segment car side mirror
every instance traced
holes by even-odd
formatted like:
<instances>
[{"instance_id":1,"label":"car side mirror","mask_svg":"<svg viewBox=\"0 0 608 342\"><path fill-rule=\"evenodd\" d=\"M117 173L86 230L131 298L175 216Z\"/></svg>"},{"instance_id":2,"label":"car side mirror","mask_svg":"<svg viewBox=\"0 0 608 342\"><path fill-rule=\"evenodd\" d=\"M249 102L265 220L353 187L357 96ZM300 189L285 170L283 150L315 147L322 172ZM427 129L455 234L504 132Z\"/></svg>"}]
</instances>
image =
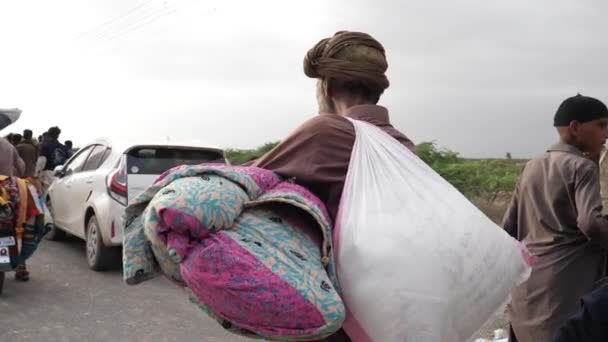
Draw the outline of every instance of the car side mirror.
<instances>
[{"instance_id":1,"label":"car side mirror","mask_svg":"<svg viewBox=\"0 0 608 342\"><path fill-rule=\"evenodd\" d=\"M54 176L61 178L62 177L66 174L65 173L63 169L63 166L56 166L54 170Z\"/></svg>"}]
</instances>

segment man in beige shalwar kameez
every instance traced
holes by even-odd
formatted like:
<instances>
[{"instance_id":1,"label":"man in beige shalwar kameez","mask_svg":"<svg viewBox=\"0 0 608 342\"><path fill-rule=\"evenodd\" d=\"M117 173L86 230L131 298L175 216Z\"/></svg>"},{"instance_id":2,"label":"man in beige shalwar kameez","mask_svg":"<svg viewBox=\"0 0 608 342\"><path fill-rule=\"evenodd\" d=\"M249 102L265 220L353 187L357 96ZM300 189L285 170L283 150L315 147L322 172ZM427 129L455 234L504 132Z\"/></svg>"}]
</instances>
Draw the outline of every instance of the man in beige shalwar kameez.
<instances>
[{"instance_id":1,"label":"man in beige shalwar kameez","mask_svg":"<svg viewBox=\"0 0 608 342\"><path fill-rule=\"evenodd\" d=\"M564 101L555 115L554 124L560 135L560 142L550 147L545 154L528 162L522 173L503 223L504 227L511 235L524 242L532 254L538 257L538 262L533 268L530 278L513 291L509 311L512 328L512 341L527 342L549 342L562 324L578 310L580 300L605 273L605 253L603 248L608 247L608 219L602 215L602 200L600 194L598 165L596 161L608 136L608 109L601 101L578 95Z\"/></svg>"}]
</instances>

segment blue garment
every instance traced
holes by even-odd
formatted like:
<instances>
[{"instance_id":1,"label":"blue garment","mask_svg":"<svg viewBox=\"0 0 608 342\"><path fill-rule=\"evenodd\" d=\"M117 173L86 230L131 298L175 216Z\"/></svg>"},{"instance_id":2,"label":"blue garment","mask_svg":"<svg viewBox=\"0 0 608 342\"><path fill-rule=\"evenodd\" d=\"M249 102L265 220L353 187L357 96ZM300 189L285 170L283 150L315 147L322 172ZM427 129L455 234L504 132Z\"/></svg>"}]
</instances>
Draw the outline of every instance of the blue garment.
<instances>
[{"instance_id":1,"label":"blue garment","mask_svg":"<svg viewBox=\"0 0 608 342\"><path fill-rule=\"evenodd\" d=\"M54 170L58 166L65 164L65 163L69 157L69 151L67 147L56 140L52 141L46 142L41 145L40 155L45 157L47 161L44 170Z\"/></svg>"},{"instance_id":2,"label":"blue garment","mask_svg":"<svg viewBox=\"0 0 608 342\"><path fill-rule=\"evenodd\" d=\"M603 278L598 284L594 290L584 296L581 301L582 307L577 314L569 319L557 332L553 342L603 342L608 341L608 278Z\"/></svg>"},{"instance_id":3,"label":"blue garment","mask_svg":"<svg viewBox=\"0 0 608 342\"><path fill-rule=\"evenodd\" d=\"M33 255L36 250L42 239L50 230L49 226L43 224L43 218L40 220L37 219L37 223L34 225L27 225L24 227L25 231L24 232L20 254L17 256L11 257L11 264L14 269L19 265L24 265L27 259L28 259Z\"/></svg>"}]
</instances>

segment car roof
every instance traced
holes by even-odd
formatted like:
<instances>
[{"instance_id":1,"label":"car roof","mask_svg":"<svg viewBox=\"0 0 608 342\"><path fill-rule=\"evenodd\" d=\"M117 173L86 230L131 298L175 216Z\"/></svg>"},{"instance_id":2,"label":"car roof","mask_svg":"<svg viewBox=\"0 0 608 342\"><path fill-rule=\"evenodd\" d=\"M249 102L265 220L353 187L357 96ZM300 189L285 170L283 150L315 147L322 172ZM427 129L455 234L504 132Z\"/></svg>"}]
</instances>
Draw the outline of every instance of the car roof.
<instances>
[{"instance_id":1,"label":"car roof","mask_svg":"<svg viewBox=\"0 0 608 342\"><path fill-rule=\"evenodd\" d=\"M100 138L89 142L86 146L94 144L100 144L108 146L119 151L127 152L128 151L135 147L143 146L166 147L172 147L191 148L211 150L221 152L225 152L222 148L196 140L174 140L169 138L151 139L138 139L130 138L118 139Z\"/></svg>"}]
</instances>

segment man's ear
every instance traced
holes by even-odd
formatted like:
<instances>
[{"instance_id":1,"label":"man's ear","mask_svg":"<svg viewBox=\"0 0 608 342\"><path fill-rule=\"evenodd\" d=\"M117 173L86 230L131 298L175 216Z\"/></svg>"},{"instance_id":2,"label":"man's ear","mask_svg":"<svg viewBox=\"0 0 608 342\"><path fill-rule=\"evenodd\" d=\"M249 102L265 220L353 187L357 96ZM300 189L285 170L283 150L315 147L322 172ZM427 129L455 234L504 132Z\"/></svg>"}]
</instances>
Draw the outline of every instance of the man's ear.
<instances>
[{"instance_id":1,"label":"man's ear","mask_svg":"<svg viewBox=\"0 0 608 342\"><path fill-rule=\"evenodd\" d=\"M569 130L571 134L578 134L578 132L580 128L580 122L574 120L570 122L569 126Z\"/></svg>"}]
</instances>

